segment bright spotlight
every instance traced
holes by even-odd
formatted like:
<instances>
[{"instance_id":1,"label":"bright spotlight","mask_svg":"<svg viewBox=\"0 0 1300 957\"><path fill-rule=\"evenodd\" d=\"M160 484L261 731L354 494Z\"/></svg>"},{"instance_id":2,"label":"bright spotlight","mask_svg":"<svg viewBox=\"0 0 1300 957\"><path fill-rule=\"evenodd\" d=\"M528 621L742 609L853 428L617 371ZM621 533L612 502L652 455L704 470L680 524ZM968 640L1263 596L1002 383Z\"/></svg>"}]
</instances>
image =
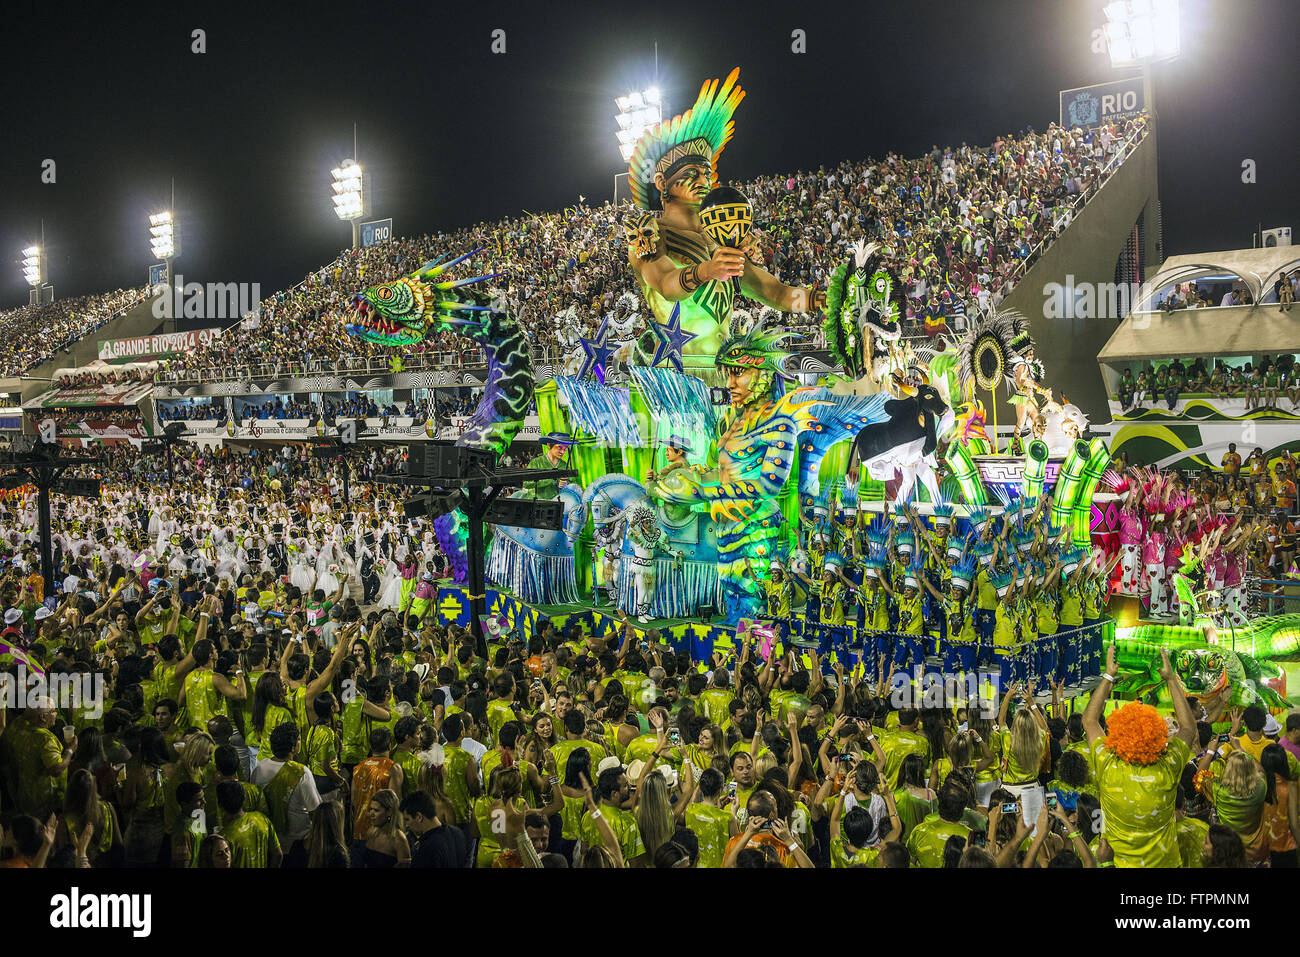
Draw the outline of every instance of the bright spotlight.
<instances>
[{"instance_id":1,"label":"bright spotlight","mask_svg":"<svg viewBox=\"0 0 1300 957\"><path fill-rule=\"evenodd\" d=\"M151 252L155 260L166 261L175 257L175 234L171 211L164 211L150 216L150 242Z\"/></svg>"},{"instance_id":2,"label":"bright spotlight","mask_svg":"<svg viewBox=\"0 0 1300 957\"><path fill-rule=\"evenodd\" d=\"M1112 67L1121 68L1136 66L1147 62L1175 57L1180 53L1180 13L1178 0L1115 0L1103 8L1107 21L1104 32Z\"/></svg>"},{"instance_id":3,"label":"bright spotlight","mask_svg":"<svg viewBox=\"0 0 1300 957\"><path fill-rule=\"evenodd\" d=\"M616 102L619 112L615 117L619 127L616 134L619 144L620 152L625 162L629 161L636 142L646 130L660 123L662 119L662 106L660 90L656 87L652 87L644 91L635 91L625 96L617 97Z\"/></svg>"},{"instance_id":4,"label":"bright spotlight","mask_svg":"<svg viewBox=\"0 0 1300 957\"><path fill-rule=\"evenodd\" d=\"M41 265L40 247L34 245L22 249L23 258L22 263L24 279L28 284L34 288L41 286L43 279Z\"/></svg>"},{"instance_id":5,"label":"bright spotlight","mask_svg":"<svg viewBox=\"0 0 1300 957\"><path fill-rule=\"evenodd\" d=\"M331 171L333 181L331 185L333 193L332 200L336 216L341 220L350 220L358 218L363 214L362 188L363 182L362 168L352 160L346 160L341 166Z\"/></svg>"}]
</instances>

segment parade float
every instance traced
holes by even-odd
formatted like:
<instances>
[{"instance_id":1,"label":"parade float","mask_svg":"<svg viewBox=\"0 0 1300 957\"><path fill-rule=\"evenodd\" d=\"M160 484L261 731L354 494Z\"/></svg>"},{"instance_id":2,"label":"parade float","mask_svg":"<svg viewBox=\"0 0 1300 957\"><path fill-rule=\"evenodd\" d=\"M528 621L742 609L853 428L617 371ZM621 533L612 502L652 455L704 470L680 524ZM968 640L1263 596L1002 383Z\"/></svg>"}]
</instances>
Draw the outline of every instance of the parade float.
<instances>
[{"instance_id":1,"label":"parade float","mask_svg":"<svg viewBox=\"0 0 1300 957\"><path fill-rule=\"evenodd\" d=\"M501 455L532 408L540 419L544 451L528 464L539 476L511 495L557 502L559 520L540 528L494 524L481 562L486 580L472 581L466 514L452 507L437 522L439 541L457 573L436 596L439 619L471 626L475 598L495 625L529 638L542 618L598 636L654 628L666 643L702 662L759 622L782 643L832 659L892 660L904 673L982 670L995 681L1030 680L1040 692L1060 679L1079 692L1097 679L1105 643L1118 640L1132 696L1145 695L1160 646L1177 647L1184 670L1244 700L1284 701L1285 682L1268 660L1294 653L1299 633L1291 622L1225 621L1225 610L1184 577L1173 619L1127 622L1120 635L1105 605L1126 552L1121 517L1130 499L1082 411L1051 391L1024 317L1004 311L973 317L960 340L909 339L902 334L900 286L874 244L858 242L822 288L787 286L758 264L750 205L739 191L718 185L717 164L744 94L734 73L705 83L692 109L645 132L631 155L629 176L636 209L625 217L629 289L639 292L583 336L578 316L567 317L576 355L568 374L536 383L525 337L503 297L491 297L491 271L457 281L446 271L469 255L357 293L348 331L399 349L435 330L460 333L484 349L489 372L481 404L457 445ZM791 366L784 314L816 314L834 369L812 377ZM1059 590L1074 619L1045 634L1028 627L1002 628L1003 608L1035 601L1043 587ZM1001 404L1015 409L1008 438L988 419ZM577 473L558 482L548 476L557 468Z\"/></svg>"}]
</instances>

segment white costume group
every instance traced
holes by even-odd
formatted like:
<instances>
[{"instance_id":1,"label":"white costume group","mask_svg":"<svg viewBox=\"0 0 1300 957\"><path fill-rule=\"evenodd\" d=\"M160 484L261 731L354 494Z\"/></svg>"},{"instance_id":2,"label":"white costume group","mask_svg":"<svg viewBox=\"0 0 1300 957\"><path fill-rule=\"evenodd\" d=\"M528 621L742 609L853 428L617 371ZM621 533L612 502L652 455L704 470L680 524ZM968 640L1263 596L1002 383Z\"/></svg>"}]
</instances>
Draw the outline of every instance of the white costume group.
<instances>
[{"instance_id":1,"label":"white costume group","mask_svg":"<svg viewBox=\"0 0 1300 957\"><path fill-rule=\"evenodd\" d=\"M381 507L354 502L353 509L342 515L322 499L312 499L310 518L304 523L283 503L256 501L240 489L229 490L225 496L132 488L104 484L99 500L54 497L53 541L56 560L77 566L64 588L75 591L79 581L93 578L102 566L149 567L166 575L191 573L240 585L244 576L283 575L308 598L316 591L396 610L401 596L402 567L412 579L427 571L441 571L441 553L430 525L426 520L404 521L399 503L384 501ZM19 561L24 546L38 544L35 492L11 497L0 506L0 542Z\"/></svg>"}]
</instances>

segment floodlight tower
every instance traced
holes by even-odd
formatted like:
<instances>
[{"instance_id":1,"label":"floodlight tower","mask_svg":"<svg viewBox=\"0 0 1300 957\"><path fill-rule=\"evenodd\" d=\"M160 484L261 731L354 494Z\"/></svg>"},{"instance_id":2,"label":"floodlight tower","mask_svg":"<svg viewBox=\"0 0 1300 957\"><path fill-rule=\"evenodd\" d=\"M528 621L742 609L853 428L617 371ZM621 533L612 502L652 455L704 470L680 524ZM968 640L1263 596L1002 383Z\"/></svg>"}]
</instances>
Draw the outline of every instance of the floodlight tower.
<instances>
[{"instance_id":1,"label":"floodlight tower","mask_svg":"<svg viewBox=\"0 0 1300 957\"><path fill-rule=\"evenodd\" d=\"M164 263L167 291L169 297L174 286L173 262L179 255L179 237L175 212L175 191L173 178L171 190L171 204L169 208L150 215L149 220L150 248L153 259ZM177 316L172 316L172 327L171 331L175 331Z\"/></svg>"},{"instance_id":2,"label":"floodlight tower","mask_svg":"<svg viewBox=\"0 0 1300 957\"><path fill-rule=\"evenodd\" d=\"M39 241L22 249L21 265L25 281L32 287L29 296L29 304L38 305L43 302L48 288L49 301L53 301L53 287L47 283L49 279L47 267L44 227L42 218L41 223L41 235Z\"/></svg>"},{"instance_id":3,"label":"floodlight tower","mask_svg":"<svg viewBox=\"0 0 1300 957\"><path fill-rule=\"evenodd\" d=\"M360 242L359 229L359 221L365 212L362 169L356 160L357 150L356 127L354 123L354 146L353 157L345 160L337 167L331 170L334 212L341 221L350 221L352 226L352 248L357 248Z\"/></svg>"},{"instance_id":4,"label":"floodlight tower","mask_svg":"<svg viewBox=\"0 0 1300 957\"><path fill-rule=\"evenodd\" d=\"M1103 30L1112 67L1118 69L1138 67L1142 70L1145 108L1155 117L1156 113L1151 67L1154 62L1176 58L1180 52L1180 17L1179 0L1114 0L1103 7L1107 22Z\"/></svg>"},{"instance_id":5,"label":"floodlight tower","mask_svg":"<svg viewBox=\"0 0 1300 957\"><path fill-rule=\"evenodd\" d=\"M645 90L631 92L625 96L617 97L616 102L619 111L615 118L619 128L616 135L619 143L619 149L625 164L629 162L636 143L644 132L662 121L663 105L661 94L658 86L651 86ZM617 187L619 178L630 176L629 171L625 170L614 176L614 199L617 203Z\"/></svg>"},{"instance_id":6,"label":"floodlight tower","mask_svg":"<svg viewBox=\"0 0 1300 957\"><path fill-rule=\"evenodd\" d=\"M21 261L24 278L31 287L30 302L35 305L39 302L40 290L45 277L43 272L42 263L43 246L34 245L26 247L22 251L23 258Z\"/></svg>"},{"instance_id":7,"label":"floodlight tower","mask_svg":"<svg viewBox=\"0 0 1300 957\"><path fill-rule=\"evenodd\" d=\"M1141 68L1143 82L1143 104L1151 119L1151 128L1158 137L1159 127L1152 66L1156 62L1176 58L1180 52L1180 0L1113 0L1102 8L1107 20L1103 31L1112 67L1118 69ZM1157 268L1163 253L1162 221L1157 180L1153 186L1151 200L1144 212L1154 216L1154 224L1147 220L1144 262L1152 270ZM1158 147L1158 139L1151 146Z\"/></svg>"}]
</instances>

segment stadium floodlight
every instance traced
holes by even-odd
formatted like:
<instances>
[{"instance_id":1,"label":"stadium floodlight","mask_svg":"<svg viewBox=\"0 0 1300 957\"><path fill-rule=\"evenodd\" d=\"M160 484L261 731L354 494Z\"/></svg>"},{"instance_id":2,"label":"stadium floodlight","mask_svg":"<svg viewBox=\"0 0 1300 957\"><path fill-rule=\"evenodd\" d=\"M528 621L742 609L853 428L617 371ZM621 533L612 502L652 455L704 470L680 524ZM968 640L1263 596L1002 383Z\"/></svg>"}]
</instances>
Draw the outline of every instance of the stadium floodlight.
<instances>
[{"instance_id":1,"label":"stadium floodlight","mask_svg":"<svg viewBox=\"0 0 1300 957\"><path fill-rule=\"evenodd\" d=\"M636 142L646 130L662 122L662 104L660 92L656 86L643 91L635 91L624 96L617 97L615 101L619 111L616 118L619 128L616 134L621 154L625 162L629 161Z\"/></svg>"},{"instance_id":2,"label":"stadium floodlight","mask_svg":"<svg viewBox=\"0 0 1300 957\"><path fill-rule=\"evenodd\" d=\"M34 288L39 288L43 281L40 250L39 246L33 245L22 249L23 258L22 263L24 277L27 283Z\"/></svg>"},{"instance_id":3,"label":"stadium floodlight","mask_svg":"<svg viewBox=\"0 0 1300 957\"><path fill-rule=\"evenodd\" d=\"M150 242L152 255L157 260L168 261L175 257L175 235L173 219L171 211L164 211L150 216Z\"/></svg>"},{"instance_id":4,"label":"stadium floodlight","mask_svg":"<svg viewBox=\"0 0 1300 957\"><path fill-rule=\"evenodd\" d=\"M1112 67L1119 68L1131 67L1178 56L1180 49L1180 19L1179 0L1114 0L1103 8L1107 21L1103 31Z\"/></svg>"},{"instance_id":5,"label":"stadium floodlight","mask_svg":"<svg viewBox=\"0 0 1300 957\"><path fill-rule=\"evenodd\" d=\"M357 219L363 215L363 202L362 197L363 175L362 169L354 160L348 159L339 167L331 170L334 210L338 218L345 221Z\"/></svg>"}]
</instances>

